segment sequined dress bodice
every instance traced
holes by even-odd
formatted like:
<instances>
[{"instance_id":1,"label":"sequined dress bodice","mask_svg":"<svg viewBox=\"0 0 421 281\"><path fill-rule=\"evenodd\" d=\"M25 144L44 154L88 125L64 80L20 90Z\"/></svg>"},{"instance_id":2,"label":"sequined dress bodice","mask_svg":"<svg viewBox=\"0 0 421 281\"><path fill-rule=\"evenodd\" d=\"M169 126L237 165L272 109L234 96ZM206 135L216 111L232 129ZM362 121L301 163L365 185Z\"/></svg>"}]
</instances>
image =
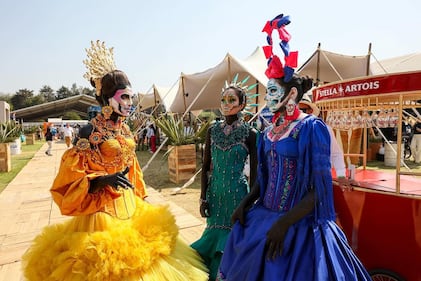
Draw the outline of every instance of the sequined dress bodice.
<instances>
[{"instance_id":1,"label":"sequined dress bodice","mask_svg":"<svg viewBox=\"0 0 421 281\"><path fill-rule=\"evenodd\" d=\"M236 123L231 128L227 128L226 124L222 122L218 122L211 128L211 147L212 169L210 180L210 186L207 197L210 203L210 209L212 216L207 220L208 226L221 227L225 227L229 228L231 225L231 215L234 210L248 191L248 184L247 179L243 173L245 164L248 154L248 150L245 141L248 136L250 130L248 125L244 123Z\"/></svg>"}]
</instances>

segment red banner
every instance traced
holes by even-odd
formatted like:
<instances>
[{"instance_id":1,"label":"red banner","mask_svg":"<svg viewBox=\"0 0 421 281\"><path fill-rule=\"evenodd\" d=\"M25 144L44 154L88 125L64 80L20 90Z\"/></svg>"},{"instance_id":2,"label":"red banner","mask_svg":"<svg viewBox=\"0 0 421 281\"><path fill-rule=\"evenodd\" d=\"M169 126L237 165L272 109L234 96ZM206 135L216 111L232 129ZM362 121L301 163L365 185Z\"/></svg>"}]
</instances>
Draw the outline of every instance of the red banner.
<instances>
[{"instance_id":1,"label":"red banner","mask_svg":"<svg viewBox=\"0 0 421 281\"><path fill-rule=\"evenodd\" d=\"M401 92L408 92L421 90L421 72L408 72L404 73L368 77L367 78L324 85L313 90L314 101L322 101L332 99L349 97L373 95L378 95Z\"/></svg>"}]
</instances>

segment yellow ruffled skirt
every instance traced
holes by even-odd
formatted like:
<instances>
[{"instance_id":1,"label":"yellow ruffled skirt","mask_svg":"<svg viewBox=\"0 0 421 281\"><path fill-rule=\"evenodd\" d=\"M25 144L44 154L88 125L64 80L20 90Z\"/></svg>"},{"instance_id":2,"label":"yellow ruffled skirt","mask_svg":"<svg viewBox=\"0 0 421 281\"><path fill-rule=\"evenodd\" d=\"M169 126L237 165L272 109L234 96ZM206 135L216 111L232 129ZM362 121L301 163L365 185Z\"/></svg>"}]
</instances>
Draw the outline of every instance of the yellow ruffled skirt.
<instances>
[{"instance_id":1,"label":"yellow ruffled skirt","mask_svg":"<svg viewBox=\"0 0 421 281\"><path fill-rule=\"evenodd\" d=\"M108 281L121 280L132 281L136 280L149 281L191 281L208 280L208 275L199 255L187 244L178 237L178 229L173 216L166 206L152 205L141 200L137 200L137 208L133 217L128 220L120 220L104 213L98 213L86 216L75 217L64 223L45 227L42 233L35 238L32 244L22 258L22 264L25 277L31 281L85 281L89 280Z\"/></svg>"}]
</instances>

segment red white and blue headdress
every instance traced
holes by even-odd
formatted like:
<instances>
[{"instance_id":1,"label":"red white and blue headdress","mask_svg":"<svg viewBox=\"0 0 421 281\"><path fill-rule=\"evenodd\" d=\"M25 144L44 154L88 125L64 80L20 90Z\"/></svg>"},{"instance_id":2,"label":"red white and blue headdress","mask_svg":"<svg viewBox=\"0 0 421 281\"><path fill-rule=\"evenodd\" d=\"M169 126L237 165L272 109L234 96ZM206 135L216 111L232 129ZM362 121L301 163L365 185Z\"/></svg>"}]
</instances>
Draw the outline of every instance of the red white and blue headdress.
<instances>
[{"instance_id":1,"label":"red white and blue headdress","mask_svg":"<svg viewBox=\"0 0 421 281\"><path fill-rule=\"evenodd\" d=\"M291 35L287 31L285 28L290 22L289 16L284 16L282 13L273 19L267 22L264 27L262 31L267 33L267 41L268 45L263 47L263 50L268 61L268 67L265 73L269 79L274 78L283 78L284 82L288 82L292 79L294 72L294 68L298 67L297 66L298 56L298 51L289 52L289 40L291 39ZM273 53L273 45L272 34L274 30L277 30L281 41L279 44L283 52L284 55L285 67L282 63L279 57Z\"/></svg>"}]
</instances>

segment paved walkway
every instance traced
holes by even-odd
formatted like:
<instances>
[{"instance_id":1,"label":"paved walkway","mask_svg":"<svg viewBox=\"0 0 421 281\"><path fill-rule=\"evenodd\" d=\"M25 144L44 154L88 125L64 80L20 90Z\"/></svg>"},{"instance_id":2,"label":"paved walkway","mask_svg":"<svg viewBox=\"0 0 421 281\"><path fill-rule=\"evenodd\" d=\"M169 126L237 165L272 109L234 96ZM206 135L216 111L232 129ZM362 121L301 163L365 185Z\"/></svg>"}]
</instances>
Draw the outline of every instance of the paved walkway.
<instances>
[{"instance_id":1,"label":"paved walkway","mask_svg":"<svg viewBox=\"0 0 421 281\"><path fill-rule=\"evenodd\" d=\"M49 156L45 155L47 144L42 147L0 195L0 281L19 281L24 280L21 271L21 257L30 244L32 240L41 230L44 226L62 221L69 218L61 215L59 209L52 200L49 189L59 168L61 156L66 149L64 142L57 141L53 145L53 156ZM180 230L181 235L189 244L199 238L204 228L203 222L172 202L168 201L155 190L148 187L149 196L148 201L157 204L168 204L175 217Z\"/></svg>"}]
</instances>

